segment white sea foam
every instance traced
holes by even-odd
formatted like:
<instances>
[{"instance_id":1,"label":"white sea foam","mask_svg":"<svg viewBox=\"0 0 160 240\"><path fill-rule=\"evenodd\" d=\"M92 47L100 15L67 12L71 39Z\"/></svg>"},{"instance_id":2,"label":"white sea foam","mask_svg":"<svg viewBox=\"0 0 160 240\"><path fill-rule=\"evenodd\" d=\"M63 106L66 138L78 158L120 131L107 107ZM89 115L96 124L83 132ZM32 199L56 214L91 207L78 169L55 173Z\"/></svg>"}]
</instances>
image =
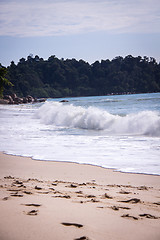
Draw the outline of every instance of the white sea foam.
<instances>
[{"instance_id":1,"label":"white sea foam","mask_svg":"<svg viewBox=\"0 0 160 240\"><path fill-rule=\"evenodd\" d=\"M155 174L160 174L160 163L159 159L160 153L160 93L155 94L149 94L106 96L70 98L68 103L58 103L63 99L49 99L46 103L36 104L14 105L0 105L0 151L5 151L6 153L25 156L30 156L34 159L56 161L68 161L96 165L113 168L122 171Z\"/></svg>"},{"instance_id":2,"label":"white sea foam","mask_svg":"<svg viewBox=\"0 0 160 240\"><path fill-rule=\"evenodd\" d=\"M104 110L94 107L90 107L86 108L78 106L74 106L71 104L66 104L55 102L47 103L42 106L35 115L45 124L64 127L85 129L92 130L103 130L109 134L125 134L157 136L160 136L160 117L157 111L143 111L138 113L134 113L123 116L110 114L110 113Z\"/></svg>"}]
</instances>

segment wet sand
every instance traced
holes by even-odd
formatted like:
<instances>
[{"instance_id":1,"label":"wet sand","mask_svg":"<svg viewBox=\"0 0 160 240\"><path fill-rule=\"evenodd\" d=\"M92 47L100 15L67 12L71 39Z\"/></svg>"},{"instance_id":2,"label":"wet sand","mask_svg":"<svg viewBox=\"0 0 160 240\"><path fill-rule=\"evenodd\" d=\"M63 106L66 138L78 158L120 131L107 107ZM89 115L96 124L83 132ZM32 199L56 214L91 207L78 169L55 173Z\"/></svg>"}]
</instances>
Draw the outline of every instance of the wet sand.
<instances>
[{"instance_id":1,"label":"wet sand","mask_svg":"<svg viewBox=\"0 0 160 240\"><path fill-rule=\"evenodd\" d=\"M130 239L145 240L160 240L160 176L147 175L141 174L133 174L117 172L112 170L90 165L84 165L73 163L59 162L36 161L29 158L13 156L0 153L0 240L52 240L112 240L126 240Z\"/></svg>"}]
</instances>

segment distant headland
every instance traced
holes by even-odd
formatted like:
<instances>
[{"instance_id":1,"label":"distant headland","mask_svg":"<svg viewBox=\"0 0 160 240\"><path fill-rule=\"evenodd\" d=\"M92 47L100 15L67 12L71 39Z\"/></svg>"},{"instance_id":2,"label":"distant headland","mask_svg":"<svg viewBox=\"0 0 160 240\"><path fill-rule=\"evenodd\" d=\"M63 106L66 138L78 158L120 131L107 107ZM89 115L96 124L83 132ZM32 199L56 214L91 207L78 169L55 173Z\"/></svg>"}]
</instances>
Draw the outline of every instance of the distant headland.
<instances>
[{"instance_id":1,"label":"distant headland","mask_svg":"<svg viewBox=\"0 0 160 240\"><path fill-rule=\"evenodd\" d=\"M140 56L134 57L129 55L124 58L120 56L116 57L112 60L106 59L107 60L95 61L92 65L83 60L69 59L59 59L54 55L50 56L46 61L38 56L29 55L26 59L22 57L16 65L12 60L11 65L6 68L7 72L6 78L13 84L9 86L5 86L4 91L4 95L8 95L11 96L14 92L20 98L24 98L23 101L26 101L25 96L33 96L36 98L54 98L69 97L90 96L94 96L129 93L143 93L160 92L160 63L157 63L153 57ZM21 101L20 99L15 101Z\"/></svg>"}]
</instances>

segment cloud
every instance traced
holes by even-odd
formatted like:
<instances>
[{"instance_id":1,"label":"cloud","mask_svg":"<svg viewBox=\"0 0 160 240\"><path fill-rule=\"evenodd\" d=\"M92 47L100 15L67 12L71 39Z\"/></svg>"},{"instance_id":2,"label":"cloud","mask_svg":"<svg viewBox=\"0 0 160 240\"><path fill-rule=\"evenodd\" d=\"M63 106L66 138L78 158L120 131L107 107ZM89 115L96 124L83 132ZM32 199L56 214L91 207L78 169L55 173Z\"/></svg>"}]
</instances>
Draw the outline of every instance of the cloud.
<instances>
[{"instance_id":1,"label":"cloud","mask_svg":"<svg viewBox=\"0 0 160 240\"><path fill-rule=\"evenodd\" d=\"M1 0L0 5L0 35L11 36L29 37L32 36L54 36L76 34L90 32L103 31L115 33L137 32L144 33L160 32L160 0L137 0L133 1L127 0L79 0L75 1L71 0L31 0L26 0L22 1L18 0L13 1L11 0Z\"/></svg>"}]
</instances>

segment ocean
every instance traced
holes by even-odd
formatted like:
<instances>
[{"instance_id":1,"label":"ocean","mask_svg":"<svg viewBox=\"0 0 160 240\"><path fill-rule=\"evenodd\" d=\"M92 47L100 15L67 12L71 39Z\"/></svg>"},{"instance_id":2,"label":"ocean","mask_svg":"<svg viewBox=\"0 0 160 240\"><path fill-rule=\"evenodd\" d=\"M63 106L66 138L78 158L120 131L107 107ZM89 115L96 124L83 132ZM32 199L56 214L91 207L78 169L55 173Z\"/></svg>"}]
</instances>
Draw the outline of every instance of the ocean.
<instances>
[{"instance_id":1,"label":"ocean","mask_svg":"<svg viewBox=\"0 0 160 240\"><path fill-rule=\"evenodd\" d=\"M49 99L44 103L16 105L0 105L0 151L10 154L31 157L36 160L61 161L65 161L96 165L107 168L112 168L119 171L136 173L155 174L160 175L160 93L150 93L148 94L114 95L110 96L79 97L73 98L67 98L68 102L59 102L63 99Z\"/></svg>"}]
</instances>

